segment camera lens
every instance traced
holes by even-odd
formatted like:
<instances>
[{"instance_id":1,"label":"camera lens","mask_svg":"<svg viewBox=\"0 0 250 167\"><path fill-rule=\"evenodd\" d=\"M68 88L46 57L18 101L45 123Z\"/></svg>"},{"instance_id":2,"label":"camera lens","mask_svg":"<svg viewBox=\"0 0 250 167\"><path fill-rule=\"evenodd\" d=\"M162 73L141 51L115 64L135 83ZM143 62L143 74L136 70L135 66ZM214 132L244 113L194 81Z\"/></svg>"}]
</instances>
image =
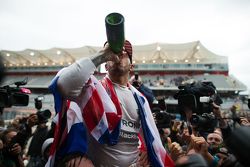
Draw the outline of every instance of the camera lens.
<instances>
[{"instance_id":1,"label":"camera lens","mask_svg":"<svg viewBox=\"0 0 250 167\"><path fill-rule=\"evenodd\" d=\"M51 117L51 113L50 110L46 109L48 110L40 111L37 112L38 119L40 123L47 122L50 117Z\"/></svg>"},{"instance_id":2,"label":"camera lens","mask_svg":"<svg viewBox=\"0 0 250 167\"><path fill-rule=\"evenodd\" d=\"M42 112L44 117L48 119L51 117L51 113L50 110L45 110Z\"/></svg>"},{"instance_id":3,"label":"camera lens","mask_svg":"<svg viewBox=\"0 0 250 167\"><path fill-rule=\"evenodd\" d=\"M191 119L190 120L191 124L194 125L198 125L200 121L199 122L200 119L198 115L192 115Z\"/></svg>"}]
</instances>

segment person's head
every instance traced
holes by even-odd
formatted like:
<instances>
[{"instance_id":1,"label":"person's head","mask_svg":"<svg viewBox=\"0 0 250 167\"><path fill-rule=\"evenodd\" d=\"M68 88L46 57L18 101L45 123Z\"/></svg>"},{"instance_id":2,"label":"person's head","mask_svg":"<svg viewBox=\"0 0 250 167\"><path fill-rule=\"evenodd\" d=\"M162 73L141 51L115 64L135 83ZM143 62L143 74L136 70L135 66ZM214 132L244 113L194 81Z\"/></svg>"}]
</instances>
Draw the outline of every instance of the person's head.
<instances>
[{"instance_id":1,"label":"person's head","mask_svg":"<svg viewBox=\"0 0 250 167\"><path fill-rule=\"evenodd\" d=\"M109 75L116 76L122 76L128 74L129 74L130 70L131 72L133 68L132 61L132 46L130 42L126 40L122 51L119 55L120 60L119 62L107 61L105 67L109 74Z\"/></svg>"},{"instance_id":2,"label":"person's head","mask_svg":"<svg viewBox=\"0 0 250 167\"><path fill-rule=\"evenodd\" d=\"M222 144L223 141L222 136L217 133L216 133L212 132L214 133L209 133L207 137L207 143L208 143L210 147L217 148L221 145L219 144Z\"/></svg>"},{"instance_id":3,"label":"person's head","mask_svg":"<svg viewBox=\"0 0 250 167\"><path fill-rule=\"evenodd\" d=\"M160 128L159 130L160 136L162 140L162 141L166 141L167 140L167 136L168 138L170 134L171 133L170 128Z\"/></svg>"},{"instance_id":4,"label":"person's head","mask_svg":"<svg viewBox=\"0 0 250 167\"><path fill-rule=\"evenodd\" d=\"M49 138L45 140L42 146L41 153L43 157L43 158L48 159L49 157L50 146L51 146L54 140L54 138Z\"/></svg>"},{"instance_id":5,"label":"person's head","mask_svg":"<svg viewBox=\"0 0 250 167\"><path fill-rule=\"evenodd\" d=\"M220 128L215 128L214 130L214 134L215 133L219 135L222 136L222 133Z\"/></svg>"},{"instance_id":6,"label":"person's head","mask_svg":"<svg viewBox=\"0 0 250 167\"><path fill-rule=\"evenodd\" d=\"M236 105L232 105L232 107L230 109L232 113L235 113L237 108Z\"/></svg>"},{"instance_id":7,"label":"person's head","mask_svg":"<svg viewBox=\"0 0 250 167\"><path fill-rule=\"evenodd\" d=\"M9 145L13 137L17 135L17 130L13 128L8 128L10 129L7 129L3 132L2 137L2 141L4 146L5 146Z\"/></svg>"}]
</instances>

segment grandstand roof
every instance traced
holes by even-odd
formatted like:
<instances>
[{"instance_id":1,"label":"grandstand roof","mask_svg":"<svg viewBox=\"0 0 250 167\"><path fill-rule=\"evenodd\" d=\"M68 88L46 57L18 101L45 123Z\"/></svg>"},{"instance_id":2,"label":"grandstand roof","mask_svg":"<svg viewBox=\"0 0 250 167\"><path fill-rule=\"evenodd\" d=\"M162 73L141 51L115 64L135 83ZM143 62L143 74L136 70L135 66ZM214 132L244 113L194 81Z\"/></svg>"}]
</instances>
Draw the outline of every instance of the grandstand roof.
<instances>
[{"instance_id":1,"label":"grandstand roof","mask_svg":"<svg viewBox=\"0 0 250 167\"><path fill-rule=\"evenodd\" d=\"M178 44L156 43L145 45L133 45L133 60L135 64L146 63L198 63L208 64L213 63L228 63L228 59L224 56L220 56L213 53L207 49L198 41L193 42ZM3 57L5 66L9 67L16 66L66 66L70 64L83 57L87 57L97 52L102 47L90 46L85 46L78 48L53 48L46 50L42 50L28 49L21 51L17 51L1 50L0 53Z\"/></svg>"},{"instance_id":2,"label":"grandstand roof","mask_svg":"<svg viewBox=\"0 0 250 167\"><path fill-rule=\"evenodd\" d=\"M155 59L155 63L163 63L161 62L169 63L201 63L205 64L204 63L208 64L213 63L228 63L227 57L223 56L220 56L213 53L204 47L200 42L201 41L196 41L194 42L179 44L154 43L152 44L138 46L134 46L134 55L133 60L137 61L142 62L144 59L145 63L154 61Z\"/></svg>"}]
</instances>

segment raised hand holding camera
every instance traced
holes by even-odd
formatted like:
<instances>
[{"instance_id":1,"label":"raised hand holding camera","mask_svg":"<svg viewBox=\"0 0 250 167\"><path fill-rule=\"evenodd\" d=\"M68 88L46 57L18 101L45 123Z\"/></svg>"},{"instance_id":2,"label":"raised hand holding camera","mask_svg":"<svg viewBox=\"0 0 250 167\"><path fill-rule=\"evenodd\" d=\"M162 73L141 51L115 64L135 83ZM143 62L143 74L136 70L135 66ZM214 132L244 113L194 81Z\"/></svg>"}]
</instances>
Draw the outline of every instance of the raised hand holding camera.
<instances>
[{"instance_id":1,"label":"raised hand holding camera","mask_svg":"<svg viewBox=\"0 0 250 167\"><path fill-rule=\"evenodd\" d=\"M35 102L35 106L38 111L36 113L37 119L37 121L38 125L40 123L46 123L51 116L51 111L47 109L45 110L41 110L42 108L42 101L44 98L43 96L39 96L34 100Z\"/></svg>"},{"instance_id":2,"label":"raised hand holding camera","mask_svg":"<svg viewBox=\"0 0 250 167\"><path fill-rule=\"evenodd\" d=\"M217 119L213 112L216 107L215 106L215 105L219 107L219 105L223 103L220 97L217 93L216 88L213 84L212 82L193 82L195 83L187 84L178 87L180 90L174 95L175 99L178 99L178 103L180 110L181 114L186 115L187 121L191 122L191 123L200 133L200 134L212 132L214 129L217 123ZM188 109L192 111L191 118L189 115L188 116L186 110Z\"/></svg>"}]
</instances>

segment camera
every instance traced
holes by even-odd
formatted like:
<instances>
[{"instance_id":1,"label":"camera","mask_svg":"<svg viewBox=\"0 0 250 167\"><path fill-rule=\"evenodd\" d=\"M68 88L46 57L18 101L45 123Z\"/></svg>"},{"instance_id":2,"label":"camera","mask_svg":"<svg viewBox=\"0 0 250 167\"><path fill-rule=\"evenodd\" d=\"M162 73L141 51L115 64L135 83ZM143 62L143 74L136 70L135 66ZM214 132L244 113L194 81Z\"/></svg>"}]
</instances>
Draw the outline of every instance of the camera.
<instances>
[{"instance_id":1,"label":"camera","mask_svg":"<svg viewBox=\"0 0 250 167\"><path fill-rule=\"evenodd\" d=\"M38 110L40 110L42 107L42 100L45 98L43 96L39 96L34 99L35 104L35 108Z\"/></svg>"},{"instance_id":2,"label":"camera","mask_svg":"<svg viewBox=\"0 0 250 167\"><path fill-rule=\"evenodd\" d=\"M156 119L156 124L157 128L170 128L171 126L171 121L175 119L176 119L176 115L171 113L169 113L160 109L161 108L155 108L157 107L153 108L152 107L152 112L154 115L155 121Z\"/></svg>"},{"instance_id":3,"label":"camera","mask_svg":"<svg viewBox=\"0 0 250 167\"><path fill-rule=\"evenodd\" d=\"M200 96L199 101L202 103L212 103L213 101L214 100L210 97L205 96L201 97Z\"/></svg>"},{"instance_id":4,"label":"camera","mask_svg":"<svg viewBox=\"0 0 250 167\"><path fill-rule=\"evenodd\" d=\"M214 127L216 127L217 123L217 121L215 117L212 113L202 113L204 114L200 115L193 114L190 120L190 121L192 125L197 131L202 132L212 133L214 131Z\"/></svg>"},{"instance_id":5,"label":"camera","mask_svg":"<svg viewBox=\"0 0 250 167\"><path fill-rule=\"evenodd\" d=\"M25 129L26 127L24 123L22 126L22 131L19 131L11 140L7 147L8 147L9 150L13 148L13 146L17 143L23 148L25 147L27 139L27 134L23 131L27 130Z\"/></svg>"},{"instance_id":6,"label":"camera","mask_svg":"<svg viewBox=\"0 0 250 167\"><path fill-rule=\"evenodd\" d=\"M170 128L171 126L172 120L178 119L179 120L180 120L180 116L179 118L178 115L171 113L167 112L167 108L165 102L165 98L161 98L159 99L154 101L151 108L152 113L153 113L157 128L159 129L164 128Z\"/></svg>"},{"instance_id":7,"label":"camera","mask_svg":"<svg viewBox=\"0 0 250 167\"><path fill-rule=\"evenodd\" d=\"M220 97L217 93L216 88L212 82L206 81L197 81L199 82L194 82L190 84L187 84L179 86L179 90L174 96L174 98L178 100L178 105L181 111L185 107L191 108L190 109L194 112L192 113L196 113L200 115L204 113L208 113L212 112L213 109L212 104L213 102L218 105L220 105L223 103Z\"/></svg>"},{"instance_id":8,"label":"camera","mask_svg":"<svg viewBox=\"0 0 250 167\"><path fill-rule=\"evenodd\" d=\"M174 98L178 100L178 106L180 110L180 113L185 116L184 111L186 107L192 110L193 114L190 120L191 124L195 127L195 129L202 133L208 132L209 133L213 131L216 126L217 122L217 120L214 116L212 112L213 110L213 105L212 103L219 105L223 103L220 97L217 93L216 88L212 82L208 81L199 81L197 82L189 83L184 85L178 86L179 90L174 96Z\"/></svg>"},{"instance_id":9,"label":"camera","mask_svg":"<svg viewBox=\"0 0 250 167\"><path fill-rule=\"evenodd\" d=\"M135 79L132 84L133 86L137 88L140 87L139 80L138 81L139 77L139 76L136 72L135 77Z\"/></svg>"},{"instance_id":10,"label":"camera","mask_svg":"<svg viewBox=\"0 0 250 167\"><path fill-rule=\"evenodd\" d=\"M38 117L38 123L46 123L51 116L51 111L47 109L45 110L39 111L38 110L36 114Z\"/></svg>"},{"instance_id":11,"label":"camera","mask_svg":"<svg viewBox=\"0 0 250 167\"><path fill-rule=\"evenodd\" d=\"M38 118L38 124L41 123L46 123L51 116L51 111L47 109L45 110L41 110L42 106L42 101L44 98L43 96L39 96L34 99L35 103L35 108L38 110L36 114Z\"/></svg>"},{"instance_id":12,"label":"camera","mask_svg":"<svg viewBox=\"0 0 250 167\"><path fill-rule=\"evenodd\" d=\"M29 103L29 95L27 95L31 93L32 92L28 89L24 88L20 88L21 85L26 85L27 83L27 78L22 81L18 81L14 83L16 86L17 87L12 87L9 85L5 85L7 86L0 87L0 108L2 108L14 106L27 106Z\"/></svg>"}]
</instances>

